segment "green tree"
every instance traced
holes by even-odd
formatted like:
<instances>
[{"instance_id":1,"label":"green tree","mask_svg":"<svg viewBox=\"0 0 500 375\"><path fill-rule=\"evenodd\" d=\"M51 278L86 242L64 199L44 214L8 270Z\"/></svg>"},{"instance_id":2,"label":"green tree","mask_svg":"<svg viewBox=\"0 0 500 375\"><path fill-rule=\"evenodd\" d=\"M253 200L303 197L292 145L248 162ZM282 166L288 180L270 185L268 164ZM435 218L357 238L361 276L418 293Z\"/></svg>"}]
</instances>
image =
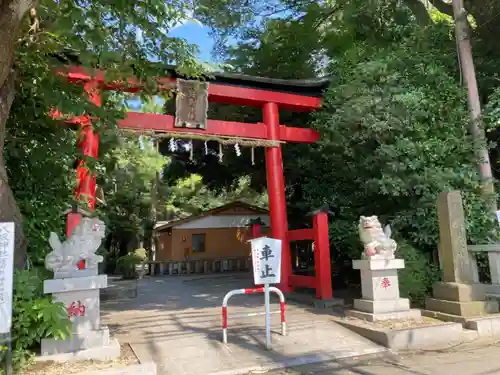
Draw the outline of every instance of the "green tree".
<instances>
[{"instance_id":1,"label":"green tree","mask_svg":"<svg viewBox=\"0 0 500 375\"><path fill-rule=\"evenodd\" d=\"M326 96L324 110L316 116L315 126L322 132L323 139L314 151L313 163L307 158L301 161L309 166L310 175L306 190L307 198L315 202L326 201L339 212L342 220L354 223L359 215L376 212L389 222L419 249L432 249L438 241L438 229L435 210L435 200L438 192L450 189L461 189L474 207L469 206L469 220L475 220L479 226L483 223L484 207L476 197L479 192L479 180L474 167L475 162L474 151L467 129L467 114L462 91L455 79L449 72L449 63L443 42L449 38L449 25L436 24L433 28L413 31L409 36L401 39L398 48L382 48L367 54L364 46L351 50L350 54L331 68L343 72ZM479 235L477 227L471 232L485 239L492 228L493 218ZM448 40L448 48L452 50L454 41ZM320 184L317 180L318 175L323 176Z\"/></svg>"},{"instance_id":2,"label":"green tree","mask_svg":"<svg viewBox=\"0 0 500 375\"><path fill-rule=\"evenodd\" d=\"M250 176L243 176L236 178L233 184L222 189L212 189L203 183L203 176L196 174L192 174L185 178L179 178L171 185L166 188L168 192L168 198L165 203L167 218L179 218L201 213L202 212L238 200L254 205L262 207L267 207L268 201L267 193L261 193L255 190L251 186L251 180Z\"/></svg>"},{"instance_id":3,"label":"green tree","mask_svg":"<svg viewBox=\"0 0 500 375\"><path fill-rule=\"evenodd\" d=\"M151 83L150 77L161 72L147 62L153 57L161 63L175 63L182 72L195 73L200 69L194 58L195 48L182 40L168 36L168 30L186 18L188 10L183 2L152 1L148 2L99 1L81 2L70 0L1 0L0 8L0 220L16 222L16 248L15 263L18 267L23 265L27 242L22 223L22 216L8 180L31 173L12 164L6 168L4 141L9 141L5 130L19 127L20 117L9 115L16 91L28 101L16 101L15 106L18 113L34 113L33 122L44 121L50 109L56 107L66 114L94 113L99 119L94 126L112 128L121 111L113 110L105 103L100 109L88 102L80 87L72 87L64 82L63 78L53 74L58 62L66 64L76 62L91 71L95 68L106 69L108 78L113 79L132 75ZM17 147L23 147L28 151L31 140L37 134L26 134L24 143L18 143ZM43 160L49 169L52 162L58 163L63 154L57 153L52 158ZM58 198L67 199L67 195ZM70 55L65 51L73 51Z\"/></svg>"},{"instance_id":4,"label":"green tree","mask_svg":"<svg viewBox=\"0 0 500 375\"><path fill-rule=\"evenodd\" d=\"M139 247L141 240L148 237L144 230L153 224L148 224L150 220L152 201L152 187L157 174L161 171L168 160L158 153L154 143L150 138L144 137L139 138L134 134L123 133L119 138L119 143L105 155L102 162L104 167L100 176L105 194L105 205L100 208L103 217L106 218L110 234L107 241L107 247L115 256L122 255Z\"/></svg>"}]
</instances>

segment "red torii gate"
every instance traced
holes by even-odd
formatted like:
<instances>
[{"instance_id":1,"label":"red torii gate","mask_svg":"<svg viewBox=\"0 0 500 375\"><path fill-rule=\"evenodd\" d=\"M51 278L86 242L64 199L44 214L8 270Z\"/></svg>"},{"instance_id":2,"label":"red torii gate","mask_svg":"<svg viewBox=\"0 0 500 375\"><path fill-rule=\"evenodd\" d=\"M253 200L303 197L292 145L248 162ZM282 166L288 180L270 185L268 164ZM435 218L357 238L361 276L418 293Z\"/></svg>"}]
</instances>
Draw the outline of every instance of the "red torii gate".
<instances>
[{"instance_id":1,"label":"red torii gate","mask_svg":"<svg viewBox=\"0 0 500 375\"><path fill-rule=\"evenodd\" d=\"M280 289L285 292L291 291L295 286L316 288L316 297L329 300L332 296L330 259L327 212L321 210L313 218L313 229L288 231L281 144L285 142L302 143L314 143L321 137L317 131L305 128L288 127L279 123L279 108L300 112L309 112L319 108L321 104L321 94L328 84L328 80L285 80L217 73L208 85L208 102L223 104L243 105L262 108L263 122L253 124L228 121L208 120L206 129L181 128L175 126L175 117L170 115L132 112L128 112L126 118L118 122L119 127L140 131L151 131L161 133L180 133L209 136L234 137L272 142L265 150L266 172L272 237L282 240L282 264ZM141 84L135 79L130 79L127 84L120 82L105 82L104 72L98 72L91 76L79 66L73 66L64 70L64 74L70 82L83 85L91 100L97 107L101 105L101 90L114 90L126 92L140 92ZM292 275L290 248L290 241L313 240L315 245L315 264L316 276L304 276ZM85 156L97 159L98 155L99 136L92 130L90 117L81 116L68 121L81 126L82 136L78 146ZM77 169L78 179L78 186L75 192L75 198L86 197L92 212L94 208L96 192L96 177L89 172L83 161L79 161ZM67 220L67 234L70 234L80 218L79 213L69 213ZM176 76L156 79L159 85L170 87L176 82ZM60 113L56 110L53 116L57 117Z\"/></svg>"}]
</instances>

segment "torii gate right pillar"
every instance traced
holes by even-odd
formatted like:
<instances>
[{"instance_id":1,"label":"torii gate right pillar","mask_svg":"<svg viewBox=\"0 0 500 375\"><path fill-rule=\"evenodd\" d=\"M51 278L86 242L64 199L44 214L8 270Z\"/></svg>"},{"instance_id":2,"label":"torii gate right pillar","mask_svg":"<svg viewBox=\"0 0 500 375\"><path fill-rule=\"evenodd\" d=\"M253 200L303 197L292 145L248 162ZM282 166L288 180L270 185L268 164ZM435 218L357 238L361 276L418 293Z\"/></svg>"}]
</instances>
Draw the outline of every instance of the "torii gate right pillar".
<instances>
[{"instance_id":1,"label":"torii gate right pillar","mask_svg":"<svg viewBox=\"0 0 500 375\"><path fill-rule=\"evenodd\" d=\"M284 292L290 292L292 289L289 281L292 274L290 246L287 236L288 229L286 205L284 177L281 144L265 148L266 170L267 184L269 200L271 230L273 238L282 240L281 282L278 287ZM277 103L266 103L263 107L263 121L266 126L268 139L279 141L279 112Z\"/></svg>"}]
</instances>

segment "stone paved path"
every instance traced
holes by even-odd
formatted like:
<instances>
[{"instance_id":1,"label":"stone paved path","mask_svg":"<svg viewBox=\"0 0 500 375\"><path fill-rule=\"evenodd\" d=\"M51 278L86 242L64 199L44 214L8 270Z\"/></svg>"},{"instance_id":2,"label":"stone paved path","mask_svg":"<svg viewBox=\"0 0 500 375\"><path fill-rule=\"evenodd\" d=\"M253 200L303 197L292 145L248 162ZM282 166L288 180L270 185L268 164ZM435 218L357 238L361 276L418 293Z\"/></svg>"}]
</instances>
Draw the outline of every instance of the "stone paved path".
<instances>
[{"instance_id":1,"label":"stone paved path","mask_svg":"<svg viewBox=\"0 0 500 375\"><path fill-rule=\"evenodd\" d=\"M266 372L266 375L388 375L500 375L500 340L483 339L470 343L416 353L405 353L397 355L389 353L373 356L358 357L303 366L298 366L289 369Z\"/></svg>"},{"instance_id":2,"label":"stone paved path","mask_svg":"<svg viewBox=\"0 0 500 375\"><path fill-rule=\"evenodd\" d=\"M224 294L230 290L252 286L248 277L234 276L190 277L182 276L146 279L139 282L137 298L118 301L107 301L102 305L104 323L108 324L120 342L129 342L141 361L153 360L159 365L159 375L208 375L213 374L226 375L261 372L271 369L302 364L381 352L385 349L334 323L329 315L319 313L302 306L289 304L287 312L289 335L285 337L279 335L280 328L279 315L273 315L273 351L263 350L264 330L264 317L229 320L229 346L221 345L221 304ZM229 314L263 311L263 294L232 297L229 304ZM278 300L273 299L273 310L279 309Z\"/></svg>"}]
</instances>

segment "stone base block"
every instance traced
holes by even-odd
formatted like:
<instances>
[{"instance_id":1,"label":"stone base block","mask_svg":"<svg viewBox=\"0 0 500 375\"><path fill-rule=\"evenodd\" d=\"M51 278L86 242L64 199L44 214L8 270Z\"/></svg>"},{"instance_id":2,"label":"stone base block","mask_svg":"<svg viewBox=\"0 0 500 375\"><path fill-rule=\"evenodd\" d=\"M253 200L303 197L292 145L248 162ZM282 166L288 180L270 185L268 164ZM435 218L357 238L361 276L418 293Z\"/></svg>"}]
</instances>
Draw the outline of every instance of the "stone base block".
<instances>
[{"instance_id":1,"label":"stone base block","mask_svg":"<svg viewBox=\"0 0 500 375\"><path fill-rule=\"evenodd\" d=\"M314 300L313 304L315 308L326 309L333 308L331 307L338 306L344 306L345 304L343 299L336 298L332 298L330 299L325 299L321 300L317 299Z\"/></svg>"},{"instance_id":2,"label":"stone base block","mask_svg":"<svg viewBox=\"0 0 500 375\"><path fill-rule=\"evenodd\" d=\"M100 322L100 308L99 289L88 289L69 292L54 293L53 296L54 301L63 303L69 313L72 308L73 313L70 319L72 323L72 333L82 333L90 331L99 330L101 325Z\"/></svg>"},{"instance_id":3,"label":"stone base block","mask_svg":"<svg viewBox=\"0 0 500 375\"><path fill-rule=\"evenodd\" d=\"M483 285L485 288L485 293L487 297L494 299L500 300L500 284L483 284Z\"/></svg>"},{"instance_id":4,"label":"stone base block","mask_svg":"<svg viewBox=\"0 0 500 375\"><path fill-rule=\"evenodd\" d=\"M421 311L417 309L411 309L406 311L400 311L385 313L371 313L354 310L348 310L345 312L346 316L352 317L363 320L371 322L377 321L394 320L413 319L411 320L422 321Z\"/></svg>"},{"instance_id":5,"label":"stone base block","mask_svg":"<svg viewBox=\"0 0 500 375\"><path fill-rule=\"evenodd\" d=\"M352 263L353 269L366 270L376 271L385 270L395 270L404 268L404 259L375 259L371 260L365 259L367 260L354 260Z\"/></svg>"},{"instance_id":6,"label":"stone base block","mask_svg":"<svg viewBox=\"0 0 500 375\"><path fill-rule=\"evenodd\" d=\"M436 282L433 286L433 296L435 299L442 300L462 302L483 301L485 300L485 286L481 284L466 284L447 282Z\"/></svg>"},{"instance_id":7,"label":"stone base block","mask_svg":"<svg viewBox=\"0 0 500 375\"><path fill-rule=\"evenodd\" d=\"M466 317L472 317L485 315L499 312L499 305L497 301L490 300L486 301L478 301L462 302L442 300L434 298L428 298L426 302L426 309L428 310L442 312L449 314Z\"/></svg>"},{"instance_id":8,"label":"stone base block","mask_svg":"<svg viewBox=\"0 0 500 375\"><path fill-rule=\"evenodd\" d=\"M336 319L336 322L353 331L375 342L394 350L428 350L434 346L447 346L451 344L461 343L465 341L471 341L477 338L477 333L473 331L466 332L460 323L446 323L434 325L411 327L400 329L390 329L377 327L376 324L369 323L355 319Z\"/></svg>"},{"instance_id":9,"label":"stone base block","mask_svg":"<svg viewBox=\"0 0 500 375\"><path fill-rule=\"evenodd\" d=\"M354 309L364 312L372 313L377 314L385 313L404 312L410 310L410 304L408 299L399 298L395 300L389 300L377 301L362 299L358 299L354 300Z\"/></svg>"},{"instance_id":10,"label":"stone base block","mask_svg":"<svg viewBox=\"0 0 500 375\"><path fill-rule=\"evenodd\" d=\"M120 345L116 339L112 339L107 346L98 347L66 353L62 353L50 355L43 355L39 357L36 357L36 361L39 362L45 361L64 362L90 360L107 361L112 360L120 356Z\"/></svg>"},{"instance_id":11,"label":"stone base block","mask_svg":"<svg viewBox=\"0 0 500 375\"><path fill-rule=\"evenodd\" d=\"M495 315L495 316L479 318L472 319L468 319L465 324L465 328L477 331L479 336L481 337L500 336L500 315Z\"/></svg>"},{"instance_id":12,"label":"stone base block","mask_svg":"<svg viewBox=\"0 0 500 375\"><path fill-rule=\"evenodd\" d=\"M294 292L288 292L284 294L287 301L293 301L302 304L312 306L319 309L327 308L331 308L335 306L344 306L345 304L344 300L339 298L334 298L326 300L320 300L316 298L313 294Z\"/></svg>"},{"instance_id":13,"label":"stone base block","mask_svg":"<svg viewBox=\"0 0 500 375\"><path fill-rule=\"evenodd\" d=\"M432 311L424 309L420 309L423 316L432 318L440 320L446 322L450 322L459 323L464 326L466 322L466 318L461 316L454 315L436 311Z\"/></svg>"},{"instance_id":14,"label":"stone base block","mask_svg":"<svg viewBox=\"0 0 500 375\"><path fill-rule=\"evenodd\" d=\"M54 279L76 278L87 277L97 276L98 274L98 267L93 267L95 268L89 268L82 270L74 269L76 270L68 271L58 271L54 272Z\"/></svg>"},{"instance_id":15,"label":"stone base block","mask_svg":"<svg viewBox=\"0 0 500 375\"><path fill-rule=\"evenodd\" d=\"M71 292L78 291L85 291L89 290L106 288L108 284L107 283L107 275L98 275L94 276L91 276L75 278L66 278L46 280L44 282L44 294Z\"/></svg>"},{"instance_id":16,"label":"stone base block","mask_svg":"<svg viewBox=\"0 0 500 375\"><path fill-rule=\"evenodd\" d=\"M51 355L72 352L94 348L104 347L110 345L110 338L109 329L106 327L102 327L102 329L83 333L74 333L70 339L69 337L65 340L42 339L41 346L41 355Z\"/></svg>"}]
</instances>

